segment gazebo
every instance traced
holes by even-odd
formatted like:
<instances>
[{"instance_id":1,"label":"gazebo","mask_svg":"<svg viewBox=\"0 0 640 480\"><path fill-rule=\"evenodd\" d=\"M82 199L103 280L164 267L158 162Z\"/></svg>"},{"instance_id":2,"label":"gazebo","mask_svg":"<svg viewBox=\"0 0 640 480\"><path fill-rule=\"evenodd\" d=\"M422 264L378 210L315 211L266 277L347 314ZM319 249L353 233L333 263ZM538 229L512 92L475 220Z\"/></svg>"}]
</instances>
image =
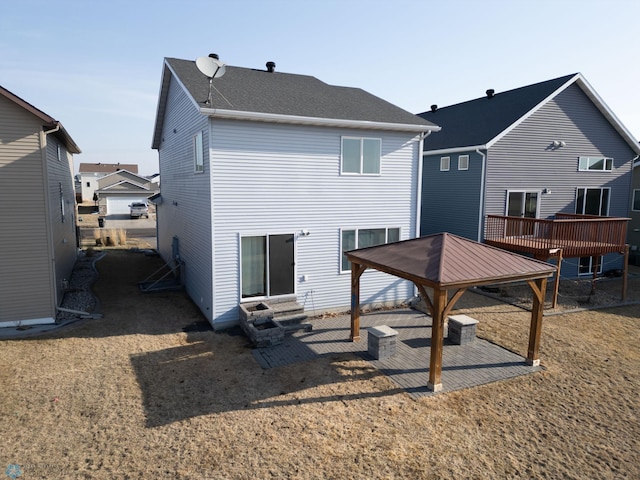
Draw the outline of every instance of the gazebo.
<instances>
[{"instance_id":1,"label":"gazebo","mask_svg":"<svg viewBox=\"0 0 640 480\"><path fill-rule=\"evenodd\" d=\"M539 346L547 279L557 270L554 265L447 233L442 233L419 238L344 252L351 264L351 341L360 341L360 284L362 273L369 267L413 282L424 300L432 319L432 331L428 388L434 391L442 390L441 382L444 323L455 304L469 287L493 284L526 281L533 291L533 304L526 362L530 365L539 366ZM432 289L432 297L428 296L427 289Z\"/></svg>"}]
</instances>

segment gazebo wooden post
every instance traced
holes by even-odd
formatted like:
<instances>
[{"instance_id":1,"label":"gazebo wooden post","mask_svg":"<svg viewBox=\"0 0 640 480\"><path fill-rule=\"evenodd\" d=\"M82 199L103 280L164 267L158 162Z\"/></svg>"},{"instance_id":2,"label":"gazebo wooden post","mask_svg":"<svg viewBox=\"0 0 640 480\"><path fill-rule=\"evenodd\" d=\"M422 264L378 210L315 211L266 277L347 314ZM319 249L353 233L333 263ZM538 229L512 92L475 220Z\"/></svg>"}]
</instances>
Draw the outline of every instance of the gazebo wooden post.
<instances>
[{"instance_id":1,"label":"gazebo wooden post","mask_svg":"<svg viewBox=\"0 0 640 480\"><path fill-rule=\"evenodd\" d=\"M563 260L563 250L559 249L557 253L557 267L555 275L554 284L552 304L552 308L556 308L557 306L559 287L560 282L561 264Z\"/></svg>"},{"instance_id":2,"label":"gazebo wooden post","mask_svg":"<svg viewBox=\"0 0 640 480\"><path fill-rule=\"evenodd\" d=\"M433 298L432 323L432 331L430 355L429 381L427 387L434 392L442 390L442 382L441 378L442 368L443 341L444 319L445 308L447 307L447 289L434 289Z\"/></svg>"},{"instance_id":3,"label":"gazebo wooden post","mask_svg":"<svg viewBox=\"0 0 640 480\"><path fill-rule=\"evenodd\" d=\"M628 284L628 270L629 252L629 248L630 250L629 244L626 244L624 250L623 257L624 255L623 268L623 273L622 296L622 300L626 300Z\"/></svg>"},{"instance_id":4,"label":"gazebo wooden post","mask_svg":"<svg viewBox=\"0 0 640 480\"><path fill-rule=\"evenodd\" d=\"M527 365L536 366L540 365L539 350L545 295L547 283L547 277L535 280L531 280L528 282L533 292L533 302L530 329L528 351L526 361Z\"/></svg>"},{"instance_id":5,"label":"gazebo wooden post","mask_svg":"<svg viewBox=\"0 0 640 480\"><path fill-rule=\"evenodd\" d=\"M357 343L360 339L359 328L360 330L360 304L359 300L360 288L360 277L366 268L367 267L352 261L351 264L351 329L350 340Z\"/></svg>"}]
</instances>

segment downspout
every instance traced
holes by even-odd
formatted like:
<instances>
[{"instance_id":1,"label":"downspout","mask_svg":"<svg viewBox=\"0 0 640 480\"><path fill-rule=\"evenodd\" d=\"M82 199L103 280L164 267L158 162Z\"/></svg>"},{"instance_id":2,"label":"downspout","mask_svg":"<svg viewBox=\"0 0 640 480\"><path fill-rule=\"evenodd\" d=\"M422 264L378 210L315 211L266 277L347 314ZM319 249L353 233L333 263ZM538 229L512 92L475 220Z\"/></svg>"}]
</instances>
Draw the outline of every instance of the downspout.
<instances>
[{"instance_id":1,"label":"downspout","mask_svg":"<svg viewBox=\"0 0 640 480\"><path fill-rule=\"evenodd\" d=\"M419 137L419 157L418 166L417 189L416 221L416 231L415 238L420 237L421 225L421 216L422 194L422 183L424 144L424 140L433 132L430 129L429 131L421 133Z\"/></svg>"},{"instance_id":2,"label":"downspout","mask_svg":"<svg viewBox=\"0 0 640 480\"><path fill-rule=\"evenodd\" d=\"M482 243L482 229L484 216L485 206L485 188L486 166L486 154L482 153L478 147L475 151L482 157L481 185L480 196L480 200L478 212L478 234L477 241Z\"/></svg>"},{"instance_id":3,"label":"downspout","mask_svg":"<svg viewBox=\"0 0 640 480\"><path fill-rule=\"evenodd\" d=\"M47 135L56 132L60 129L60 123L56 122L55 127L49 130L43 130L40 134L40 139L42 159L42 165L43 173L42 175L45 193L44 198L45 204L46 226L47 247L51 264L50 269L50 284L52 289L53 303L53 313L58 307L58 298L56 278L55 259L55 252L53 244L52 225L50 214L51 210L49 192L49 186L47 146ZM54 313L54 322L56 316Z\"/></svg>"}]
</instances>

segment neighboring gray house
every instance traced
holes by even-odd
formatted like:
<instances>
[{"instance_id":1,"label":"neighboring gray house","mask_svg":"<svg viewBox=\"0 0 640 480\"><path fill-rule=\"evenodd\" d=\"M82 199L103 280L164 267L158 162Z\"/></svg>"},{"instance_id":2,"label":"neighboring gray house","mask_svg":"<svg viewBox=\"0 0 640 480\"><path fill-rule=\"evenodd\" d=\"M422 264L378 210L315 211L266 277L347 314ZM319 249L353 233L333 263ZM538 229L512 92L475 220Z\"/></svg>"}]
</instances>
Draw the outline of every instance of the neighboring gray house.
<instances>
[{"instance_id":1,"label":"neighboring gray house","mask_svg":"<svg viewBox=\"0 0 640 480\"><path fill-rule=\"evenodd\" d=\"M98 180L105 176L122 170L126 170L134 174L138 174L138 165L134 164L106 163L80 163L79 168L79 172L77 176L80 182L80 193L81 197L80 202L92 202L95 191L99 189Z\"/></svg>"},{"instance_id":2,"label":"neighboring gray house","mask_svg":"<svg viewBox=\"0 0 640 480\"><path fill-rule=\"evenodd\" d=\"M628 241L631 249L630 256L630 262L640 267L640 160L636 159L634 163L633 172L632 196L630 214L631 221L629 222Z\"/></svg>"},{"instance_id":3,"label":"neighboring gray house","mask_svg":"<svg viewBox=\"0 0 640 480\"><path fill-rule=\"evenodd\" d=\"M134 202L141 202L148 203L148 198L159 192L159 186L147 178L125 170L120 170L98 178L96 191L99 199L99 210L101 215L128 214L130 211L129 206Z\"/></svg>"},{"instance_id":4,"label":"neighboring gray house","mask_svg":"<svg viewBox=\"0 0 640 480\"><path fill-rule=\"evenodd\" d=\"M55 323L56 310L63 298L64 290L76 260L77 249L73 171L73 155L81 152L61 123L7 90L0 86L0 206L0 316L0 327Z\"/></svg>"},{"instance_id":5,"label":"neighboring gray house","mask_svg":"<svg viewBox=\"0 0 640 480\"><path fill-rule=\"evenodd\" d=\"M581 74L574 74L500 93L488 90L486 96L444 108L433 107L419 116L442 127L442 132L430 137L425 145L422 181L421 236L445 231L483 242L486 215L506 215L547 219L559 212L626 217L629 213L632 161L640 152L638 144ZM593 259L587 257L568 261L574 268L563 267L563 275L589 274ZM621 268L620 256L614 255L604 262L604 269Z\"/></svg>"},{"instance_id":6,"label":"neighboring gray house","mask_svg":"<svg viewBox=\"0 0 640 480\"><path fill-rule=\"evenodd\" d=\"M310 76L275 72L271 61L264 70L227 66L225 75L211 81L197 69L194 61L165 58L152 148L158 150L162 182L160 199L156 199L159 252L168 263L179 257L186 291L217 330L238 322L238 304L243 301L292 299L317 312L349 308L351 273L343 250L416 237L418 217L417 206L419 170L423 135L438 127L360 89L332 86ZM403 301L413 296L413 284L379 272L367 271L361 294L362 303L379 304Z\"/></svg>"}]
</instances>

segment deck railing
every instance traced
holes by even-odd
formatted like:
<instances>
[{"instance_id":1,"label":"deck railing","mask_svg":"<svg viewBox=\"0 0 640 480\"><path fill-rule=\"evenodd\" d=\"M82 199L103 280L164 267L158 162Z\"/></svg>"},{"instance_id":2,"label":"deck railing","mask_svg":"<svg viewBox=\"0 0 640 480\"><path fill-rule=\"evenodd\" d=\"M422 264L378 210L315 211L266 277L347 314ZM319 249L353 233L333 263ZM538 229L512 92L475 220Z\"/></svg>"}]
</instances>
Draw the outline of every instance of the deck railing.
<instances>
[{"instance_id":1,"label":"deck railing","mask_svg":"<svg viewBox=\"0 0 640 480\"><path fill-rule=\"evenodd\" d=\"M557 213L554 219L542 219L492 215L488 215L486 219L485 242L501 248L534 254L540 256L555 249L562 249L563 257L577 257L599 255L607 253L622 253L625 247L628 218L610 217Z\"/></svg>"}]
</instances>

